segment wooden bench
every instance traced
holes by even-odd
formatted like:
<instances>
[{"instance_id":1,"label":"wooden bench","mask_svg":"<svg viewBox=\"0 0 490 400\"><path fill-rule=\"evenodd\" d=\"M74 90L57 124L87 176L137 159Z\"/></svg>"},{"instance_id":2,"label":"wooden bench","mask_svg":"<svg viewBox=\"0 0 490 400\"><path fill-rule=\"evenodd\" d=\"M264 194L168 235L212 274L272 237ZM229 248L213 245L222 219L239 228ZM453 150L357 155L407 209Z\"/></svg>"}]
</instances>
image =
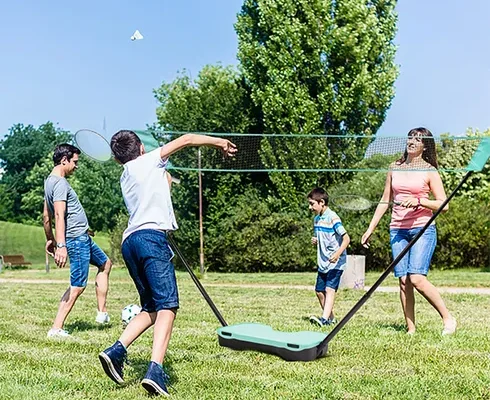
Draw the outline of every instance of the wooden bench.
<instances>
[{"instance_id":1,"label":"wooden bench","mask_svg":"<svg viewBox=\"0 0 490 400\"><path fill-rule=\"evenodd\" d=\"M19 266L23 266L32 265L32 263L25 261L24 256L22 255L2 255L0 258L1 263L6 267Z\"/></svg>"}]
</instances>

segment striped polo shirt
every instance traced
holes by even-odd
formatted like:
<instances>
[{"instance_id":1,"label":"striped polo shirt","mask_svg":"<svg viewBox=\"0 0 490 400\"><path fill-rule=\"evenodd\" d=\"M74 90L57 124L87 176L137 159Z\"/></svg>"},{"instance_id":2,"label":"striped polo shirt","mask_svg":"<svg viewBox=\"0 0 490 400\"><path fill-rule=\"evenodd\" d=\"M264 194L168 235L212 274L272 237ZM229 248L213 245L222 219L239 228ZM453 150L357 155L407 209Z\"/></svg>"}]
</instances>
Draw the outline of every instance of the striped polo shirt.
<instances>
[{"instance_id":1,"label":"striped polo shirt","mask_svg":"<svg viewBox=\"0 0 490 400\"><path fill-rule=\"evenodd\" d=\"M332 269L345 269L347 253L344 251L336 263L329 262L329 259L333 253L339 249L342 242L342 236L347 233L338 215L328 207L322 214L314 217L314 234L318 241L317 248L317 257L318 271L324 273Z\"/></svg>"}]
</instances>

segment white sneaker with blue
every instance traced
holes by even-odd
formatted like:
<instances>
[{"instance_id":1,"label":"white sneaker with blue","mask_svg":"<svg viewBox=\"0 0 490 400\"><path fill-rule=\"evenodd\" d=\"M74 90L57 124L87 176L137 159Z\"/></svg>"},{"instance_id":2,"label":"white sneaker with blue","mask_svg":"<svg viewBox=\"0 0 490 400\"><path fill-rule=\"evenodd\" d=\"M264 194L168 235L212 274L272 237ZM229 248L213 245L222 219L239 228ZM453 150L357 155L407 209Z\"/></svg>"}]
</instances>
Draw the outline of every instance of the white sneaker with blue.
<instances>
[{"instance_id":1,"label":"white sneaker with blue","mask_svg":"<svg viewBox=\"0 0 490 400\"><path fill-rule=\"evenodd\" d=\"M312 316L311 315L309 319L310 323L315 324L321 327L326 326L332 325L336 323L338 321L334 318L335 319L326 319L322 317Z\"/></svg>"},{"instance_id":2,"label":"white sneaker with blue","mask_svg":"<svg viewBox=\"0 0 490 400\"><path fill-rule=\"evenodd\" d=\"M96 316L95 321L96 322L100 324L106 324L110 322L110 318L107 312L102 312L98 311Z\"/></svg>"},{"instance_id":3,"label":"white sneaker with blue","mask_svg":"<svg viewBox=\"0 0 490 400\"><path fill-rule=\"evenodd\" d=\"M70 334L65 330L57 328L53 328L49 330L47 334L47 337L51 338L55 337L60 338L70 337Z\"/></svg>"}]
</instances>

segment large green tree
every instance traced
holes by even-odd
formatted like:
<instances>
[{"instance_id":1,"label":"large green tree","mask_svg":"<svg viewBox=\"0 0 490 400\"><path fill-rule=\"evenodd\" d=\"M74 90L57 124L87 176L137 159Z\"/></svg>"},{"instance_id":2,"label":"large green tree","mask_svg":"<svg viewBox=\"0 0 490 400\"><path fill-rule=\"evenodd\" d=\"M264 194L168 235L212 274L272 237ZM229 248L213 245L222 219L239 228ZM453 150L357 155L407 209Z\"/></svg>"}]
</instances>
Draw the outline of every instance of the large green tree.
<instances>
[{"instance_id":1,"label":"large green tree","mask_svg":"<svg viewBox=\"0 0 490 400\"><path fill-rule=\"evenodd\" d=\"M393 41L396 30L395 0L245 0L236 25L239 41L238 55L247 84L251 88L253 102L261 110L265 131L269 133L281 133L343 135L353 134L374 135L383 122L394 95L394 85L398 69L394 62L395 48ZM332 140L304 142L311 143L309 150L302 144L276 143L272 146L266 141L262 149L264 159L271 168L291 168L309 158L312 165L326 167L350 166L361 158L369 141ZM270 175L281 197L289 202L317 182L331 183L333 175L300 174L276 174Z\"/></svg>"}]
</instances>

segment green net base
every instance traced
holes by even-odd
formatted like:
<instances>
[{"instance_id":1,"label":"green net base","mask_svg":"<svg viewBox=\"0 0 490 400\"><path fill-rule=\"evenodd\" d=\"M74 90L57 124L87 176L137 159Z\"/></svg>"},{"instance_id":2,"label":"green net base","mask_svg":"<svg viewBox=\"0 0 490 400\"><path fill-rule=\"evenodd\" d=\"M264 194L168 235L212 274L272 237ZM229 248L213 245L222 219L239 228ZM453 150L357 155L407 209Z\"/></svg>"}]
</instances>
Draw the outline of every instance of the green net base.
<instances>
[{"instance_id":1,"label":"green net base","mask_svg":"<svg viewBox=\"0 0 490 400\"><path fill-rule=\"evenodd\" d=\"M327 353L326 347L320 356L316 347L326 338L326 334L319 332L304 331L298 332L282 332L273 330L270 326L256 323L244 323L218 328L218 337L220 345L237 350L252 350L277 355L287 361L311 361Z\"/></svg>"}]
</instances>

